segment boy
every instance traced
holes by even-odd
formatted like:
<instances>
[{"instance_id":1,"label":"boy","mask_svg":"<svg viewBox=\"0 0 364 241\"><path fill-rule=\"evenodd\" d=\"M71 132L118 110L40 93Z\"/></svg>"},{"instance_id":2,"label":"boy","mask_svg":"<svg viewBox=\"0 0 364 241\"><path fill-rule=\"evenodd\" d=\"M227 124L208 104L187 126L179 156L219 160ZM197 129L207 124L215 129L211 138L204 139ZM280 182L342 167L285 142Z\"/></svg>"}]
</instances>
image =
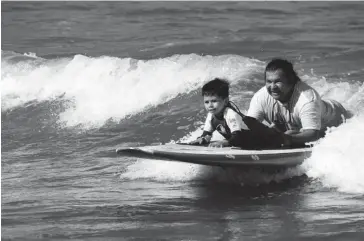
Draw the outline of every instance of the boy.
<instances>
[{"instance_id":1,"label":"boy","mask_svg":"<svg viewBox=\"0 0 364 241\"><path fill-rule=\"evenodd\" d=\"M209 144L210 147L219 147L234 146L246 149L252 149L265 148L280 147L283 142L282 136L266 127L254 119L243 115L238 109L232 106L229 100L229 84L227 81L217 78L216 78L202 86L202 94L204 101L204 105L208 113L202 135L196 140L188 143L194 145L198 144L202 145ZM221 141L211 142L212 133L216 130L226 139Z\"/></svg>"}]
</instances>

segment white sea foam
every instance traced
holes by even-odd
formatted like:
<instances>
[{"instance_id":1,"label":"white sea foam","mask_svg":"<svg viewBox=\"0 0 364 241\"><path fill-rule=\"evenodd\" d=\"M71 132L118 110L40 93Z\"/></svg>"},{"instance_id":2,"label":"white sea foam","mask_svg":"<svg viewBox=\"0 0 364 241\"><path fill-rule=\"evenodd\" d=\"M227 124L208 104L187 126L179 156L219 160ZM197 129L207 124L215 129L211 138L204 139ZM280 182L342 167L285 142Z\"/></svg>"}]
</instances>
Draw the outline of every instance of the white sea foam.
<instances>
[{"instance_id":1,"label":"white sea foam","mask_svg":"<svg viewBox=\"0 0 364 241\"><path fill-rule=\"evenodd\" d=\"M337 128L332 128L328 134L313 149L312 156L304 162L302 166L309 177L319 180L324 186L336 189L340 191L354 193L364 193L364 159L363 155L364 125L364 114L360 114Z\"/></svg>"},{"instance_id":2,"label":"white sea foam","mask_svg":"<svg viewBox=\"0 0 364 241\"><path fill-rule=\"evenodd\" d=\"M173 98L182 93L187 93L198 88L206 81L214 77L225 77L233 83L247 79L252 72L261 71L263 62L233 55L219 56L199 56L191 53L190 55L176 55L166 58L150 60L138 60L127 58L123 59L107 56L96 58L87 57L82 55L77 55L70 59L51 60L36 64L30 61L21 61L17 63L2 62L1 80L2 108L7 109L22 105L29 101L43 101L62 96L72 103L60 116L61 120L69 126L80 124L101 126L108 119L121 119L127 115L139 112L150 106L161 104Z\"/></svg>"}]
</instances>

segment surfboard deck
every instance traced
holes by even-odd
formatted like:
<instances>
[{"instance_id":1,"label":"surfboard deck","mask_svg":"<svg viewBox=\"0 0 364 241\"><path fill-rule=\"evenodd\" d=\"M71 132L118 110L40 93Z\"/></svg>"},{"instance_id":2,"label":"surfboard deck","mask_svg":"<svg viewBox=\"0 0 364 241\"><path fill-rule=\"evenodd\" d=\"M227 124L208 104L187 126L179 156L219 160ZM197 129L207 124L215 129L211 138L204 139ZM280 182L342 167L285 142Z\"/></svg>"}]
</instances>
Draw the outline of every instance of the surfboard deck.
<instances>
[{"instance_id":1,"label":"surfboard deck","mask_svg":"<svg viewBox=\"0 0 364 241\"><path fill-rule=\"evenodd\" d=\"M117 149L116 154L123 156L136 157L140 158L162 160L182 162L214 166L258 166L285 167L290 167L299 165L307 158L311 155L311 147L304 148L288 149L256 150L244 150L232 147L216 148L200 146L169 144L161 145L135 147L129 147Z\"/></svg>"}]
</instances>

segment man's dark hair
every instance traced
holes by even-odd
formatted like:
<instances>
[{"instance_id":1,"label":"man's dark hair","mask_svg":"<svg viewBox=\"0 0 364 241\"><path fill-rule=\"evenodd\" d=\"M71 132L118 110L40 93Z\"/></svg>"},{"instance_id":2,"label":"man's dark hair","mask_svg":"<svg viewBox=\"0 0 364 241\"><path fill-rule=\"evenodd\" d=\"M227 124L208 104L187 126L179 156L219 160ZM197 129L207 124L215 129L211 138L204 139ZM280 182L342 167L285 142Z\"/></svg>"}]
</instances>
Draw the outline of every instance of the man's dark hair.
<instances>
[{"instance_id":1,"label":"man's dark hair","mask_svg":"<svg viewBox=\"0 0 364 241\"><path fill-rule=\"evenodd\" d=\"M289 81L293 84L294 84L298 81L300 81L300 79L294 69L292 63L287 60L278 58L275 58L268 63L265 69L265 79L266 77L266 72L269 71L275 71L280 69L285 75Z\"/></svg>"},{"instance_id":2,"label":"man's dark hair","mask_svg":"<svg viewBox=\"0 0 364 241\"><path fill-rule=\"evenodd\" d=\"M216 95L223 98L224 99L228 97L229 97L229 83L225 80L219 78L215 78L207 83L202 87L202 96L205 96Z\"/></svg>"}]
</instances>

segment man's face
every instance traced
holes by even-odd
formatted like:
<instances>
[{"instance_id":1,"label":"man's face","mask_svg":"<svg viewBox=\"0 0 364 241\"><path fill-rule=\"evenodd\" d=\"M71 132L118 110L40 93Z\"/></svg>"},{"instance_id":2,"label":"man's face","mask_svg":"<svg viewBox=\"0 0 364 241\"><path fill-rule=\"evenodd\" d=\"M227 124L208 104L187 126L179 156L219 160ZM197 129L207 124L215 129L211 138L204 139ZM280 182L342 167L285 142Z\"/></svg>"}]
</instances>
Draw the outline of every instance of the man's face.
<instances>
[{"instance_id":1,"label":"man's face","mask_svg":"<svg viewBox=\"0 0 364 241\"><path fill-rule=\"evenodd\" d=\"M284 102L288 101L291 96L292 92L292 89L295 85L290 83L294 83L294 80L290 81L282 71L283 70L277 69L279 70L271 71L267 71L266 74L265 83L268 93L275 99L281 101L279 102Z\"/></svg>"}]
</instances>

